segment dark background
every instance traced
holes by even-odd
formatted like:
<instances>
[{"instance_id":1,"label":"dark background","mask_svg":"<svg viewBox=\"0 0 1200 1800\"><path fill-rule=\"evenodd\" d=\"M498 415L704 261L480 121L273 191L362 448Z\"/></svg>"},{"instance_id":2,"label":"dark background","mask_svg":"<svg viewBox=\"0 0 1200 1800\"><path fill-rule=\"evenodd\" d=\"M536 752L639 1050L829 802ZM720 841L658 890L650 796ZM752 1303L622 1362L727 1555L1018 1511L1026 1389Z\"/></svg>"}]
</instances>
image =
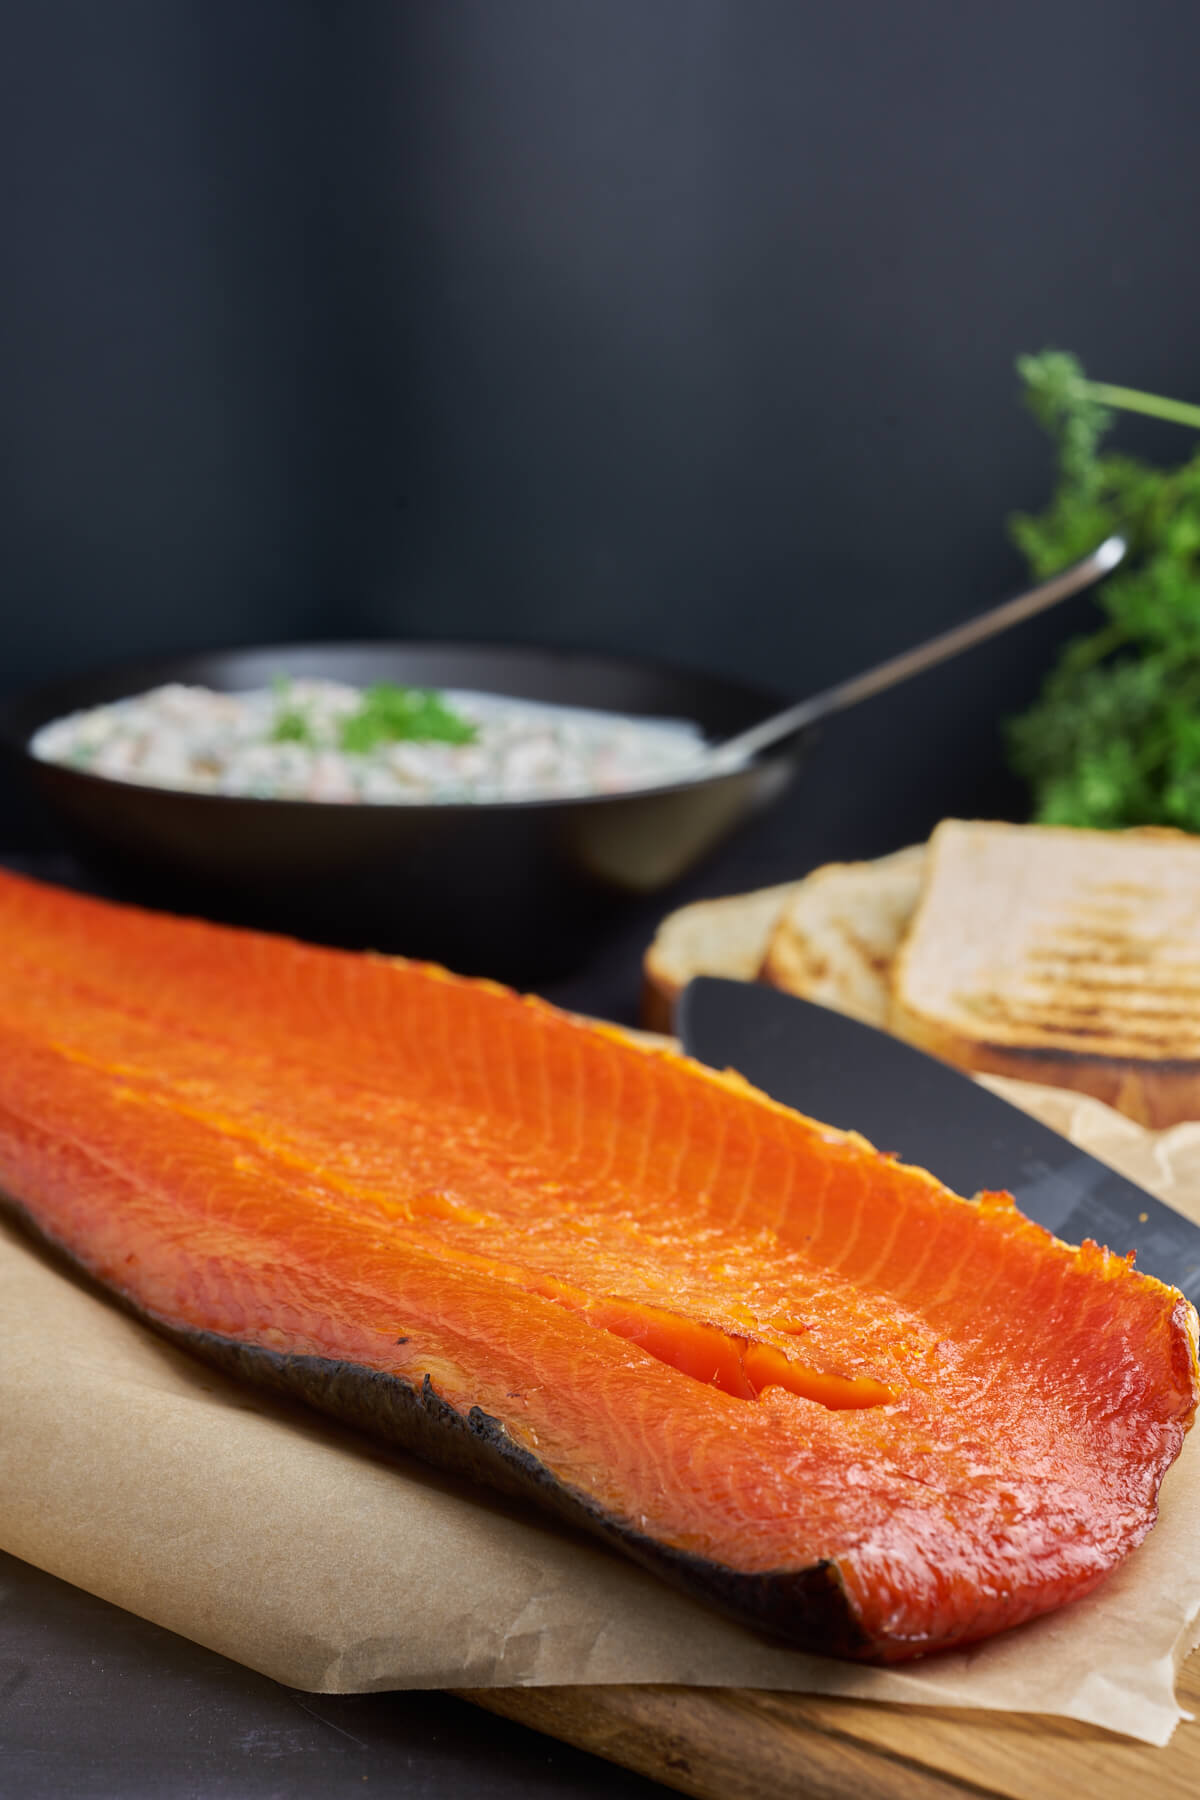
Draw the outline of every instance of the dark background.
<instances>
[{"instance_id":1,"label":"dark background","mask_svg":"<svg viewBox=\"0 0 1200 1800\"><path fill-rule=\"evenodd\" d=\"M934 0L819 6L788 0L105 0L46 0L4 12L0 322L0 692L145 652L300 637L377 634L547 640L717 667L798 695L997 600L1023 578L1003 520L1048 492L1049 454L1019 403L1013 356L1052 343L1075 349L1097 376L1185 395L1200 393L1195 271L1200 13L1192 0L1011 0L1001 8ZM838 726L830 742L867 749L854 842L887 849L946 811L1019 811L1022 795L1004 780L996 720L1033 693L1060 638L1091 617L1083 601ZM815 780L778 823L794 865L838 844ZM1133 430L1129 442L1176 454L1180 439ZM23 831L8 795L0 821L10 840Z\"/></svg>"}]
</instances>

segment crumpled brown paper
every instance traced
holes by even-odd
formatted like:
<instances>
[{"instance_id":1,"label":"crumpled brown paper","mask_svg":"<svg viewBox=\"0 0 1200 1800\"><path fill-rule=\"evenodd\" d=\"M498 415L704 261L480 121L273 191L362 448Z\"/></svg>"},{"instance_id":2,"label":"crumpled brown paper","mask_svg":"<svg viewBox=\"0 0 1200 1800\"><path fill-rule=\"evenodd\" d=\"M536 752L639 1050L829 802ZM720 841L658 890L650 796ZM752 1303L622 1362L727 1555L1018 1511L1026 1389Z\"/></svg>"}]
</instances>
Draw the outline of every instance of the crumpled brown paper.
<instances>
[{"instance_id":1,"label":"crumpled brown paper","mask_svg":"<svg viewBox=\"0 0 1200 1800\"><path fill-rule=\"evenodd\" d=\"M292 1686L325 1693L415 1687L655 1682L835 1693L878 1700L1060 1714L1163 1745L1180 1717L1173 1679L1200 1620L1200 1429L1163 1485L1160 1520L1146 1542L1093 1596L969 1650L891 1671L855 1667L773 1646L679 1595L605 1549L287 1406L234 1386L164 1343L72 1279L11 1229L0 1226L0 1548ZM988 1077L988 1084L1200 1222L1200 1122L1151 1135L1092 1099Z\"/></svg>"}]
</instances>

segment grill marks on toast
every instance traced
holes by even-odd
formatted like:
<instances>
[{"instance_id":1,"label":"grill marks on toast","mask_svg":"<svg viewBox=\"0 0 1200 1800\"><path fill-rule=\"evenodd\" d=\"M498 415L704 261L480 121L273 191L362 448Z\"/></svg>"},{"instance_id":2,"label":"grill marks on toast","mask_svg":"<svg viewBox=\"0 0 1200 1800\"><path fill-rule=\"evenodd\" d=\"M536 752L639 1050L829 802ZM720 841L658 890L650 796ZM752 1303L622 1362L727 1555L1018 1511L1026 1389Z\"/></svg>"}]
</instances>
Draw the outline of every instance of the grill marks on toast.
<instances>
[{"instance_id":1,"label":"grill marks on toast","mask_svg":"<svg viewBox=\"0 0 1200 1800\"><path fill-rule=\"evenodd\" d=\"M893 972L894 1028L934 1049L943 1033L952 1059L972 1063L972 1044L981 1051L1011 1048L1037 1056L1058 1052L1166 1063L1200 1059L1200 841L947 821L931 839L925 890Z\"/></svg>"},{"instance_id":2,"label":"grill marks on toast","mask_svg":"<svg viewBox=\"0 0 1200 1800\"><path fill-rule=\"evenodd\" d=\"M1131 891L1152 904L1153 891L1128 883L1103 885L1081 879L1073 898L1044 926L1044 935L1025 945L1023 966L1007 975L1008 988L963 996L962 1005L986 1027L994 1023L1035 1043L1040 1039L1080 1040L1079 1048L1109 1042L1117 1032L1151 1058L1161 1056L1168 1037L1175 1055L1182 1051L1200 1053L1200 958L1181 958L1170 941L1139 929L1138 916L1125 902Z\"/></svg>"},{"instance_id":3,"label":"grill marks on toast","mask_svg":"<svg viewBox=\"0 0 1200 1800\"><path fill-rule=\"evenodd\" d=\"M689 975L707 972L759 979L891 1032L961 1067L1061 1085L1092 1095L1156 1129L1200 1114L1200 839L1169 831L1105 833L952 821L940 826L933 842L866 863L825 865L793 886L684 909L664 920L645 960L647 1023L667 1029L672 1001Z\"/></svg>"}]
</instances>

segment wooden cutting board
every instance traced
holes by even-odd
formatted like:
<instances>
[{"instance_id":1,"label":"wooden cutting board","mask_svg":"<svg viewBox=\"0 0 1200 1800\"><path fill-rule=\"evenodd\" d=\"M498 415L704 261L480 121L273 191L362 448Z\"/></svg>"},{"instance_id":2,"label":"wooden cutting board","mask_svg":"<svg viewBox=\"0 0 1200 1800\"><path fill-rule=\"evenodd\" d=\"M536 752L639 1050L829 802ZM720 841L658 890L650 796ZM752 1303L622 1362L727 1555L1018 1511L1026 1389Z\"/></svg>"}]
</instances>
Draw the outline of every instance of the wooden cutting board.
<instances>
[{"instance_id":1,"label":"wooden cutting board","mask_svg":"<svg viewBox=\"0 0 1200 1800\"><path fill-rule=\"evenodd\" d=\"M963 1800L993 1795L999 1800L1141 1800L1196 1800L1200 1793L1200 1719L1180 1724L1169 1746L1160 1750L1086 1725L1046 1717L893 1705L787 1693L638 1686L476 1690L460 1697L618 1763L701 1800ZM1200 1649L1181 1671L1178 1692L1183 1708L1200 1713Z\"/></svg>"}]
</instances>

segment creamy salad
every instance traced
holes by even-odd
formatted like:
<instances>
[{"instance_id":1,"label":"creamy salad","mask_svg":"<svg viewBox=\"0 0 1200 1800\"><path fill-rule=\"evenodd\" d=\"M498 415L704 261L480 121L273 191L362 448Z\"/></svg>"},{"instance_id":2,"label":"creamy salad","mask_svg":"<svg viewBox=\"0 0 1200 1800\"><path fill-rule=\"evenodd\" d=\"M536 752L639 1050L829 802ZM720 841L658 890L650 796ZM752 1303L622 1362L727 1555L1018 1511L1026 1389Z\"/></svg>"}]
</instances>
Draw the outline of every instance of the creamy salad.
<instances>
[{"instance_id":1,"label":"creamy salad","mask_svg":"<svg viewBox=\"0 0 1200 1800\"><path fill-rule=\"evenodd\" d=\"M688 721L646 719L464 691L439 691L382 684L363 689L332 681L278 679L272 687L235 694L175 683L58 719L40 728L28 746L37 758L119 780L216 794L336 802L496 801L615 793L699 774L706 743L700 727Z\"/></svg>"}]
</instances>

